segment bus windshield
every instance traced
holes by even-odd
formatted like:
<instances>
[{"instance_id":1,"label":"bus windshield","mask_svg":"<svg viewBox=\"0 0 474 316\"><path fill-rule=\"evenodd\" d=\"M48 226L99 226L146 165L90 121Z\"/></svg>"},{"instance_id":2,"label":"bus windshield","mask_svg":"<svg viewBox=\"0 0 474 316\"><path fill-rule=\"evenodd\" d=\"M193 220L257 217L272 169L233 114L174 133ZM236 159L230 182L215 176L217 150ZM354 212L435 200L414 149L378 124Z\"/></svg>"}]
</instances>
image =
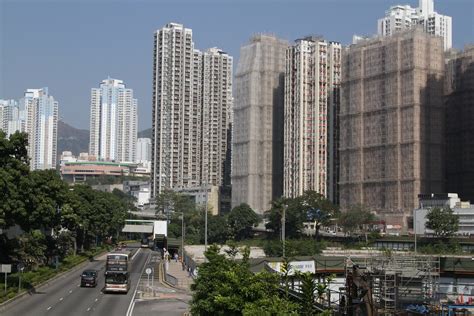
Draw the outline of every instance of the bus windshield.
<instances>
[{"instance_id":1,"label":"bus windshield","mask_svg":"<svg viewBox=\"0 0 474 316\"><path fill-rule=\"evenodd\" d=\"M127 282L127 274L123 273L107 273L105 282L109 284L126 284Z\"/></svg>"}]
</instances>

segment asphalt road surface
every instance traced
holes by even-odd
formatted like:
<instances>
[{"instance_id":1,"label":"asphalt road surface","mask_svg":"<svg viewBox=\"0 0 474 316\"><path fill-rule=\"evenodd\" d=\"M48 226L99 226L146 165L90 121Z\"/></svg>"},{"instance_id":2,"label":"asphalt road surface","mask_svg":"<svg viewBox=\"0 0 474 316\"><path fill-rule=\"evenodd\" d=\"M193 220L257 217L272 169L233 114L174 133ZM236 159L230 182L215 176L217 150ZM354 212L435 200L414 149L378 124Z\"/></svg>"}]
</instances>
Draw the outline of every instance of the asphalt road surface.
<instances>
[{"instance_id":1,"label":"asphalt road surface","mask_svg":"<svg viewBox=\"0 0 474 316\"><path fill-rule=\"evenodd\" d=\"M99 270L98 286L94 288L80 288L80 276L82 270L71 272L34 293L18 300L9 305L1 314L6 316L41 315L55 315L59 316L70 315L126 315L143 268L150 254L150 249L140 249L131 262L131 287L127 294L104 294L102 290L104 286L104 278L105 258L102 260L96 260L89 263L82 269L94 269Z\"/></svg>"},{"instance_id":2,"label":"asphalt road surface","mask_svg":"<svg viewBox=\"0 0 474 316\"><path fill-rule=\"evenodd\" d=\"M134 308L133 315L134 316L162 315L171 316L182 316L185 312L189 311L188 302L180 299L174 298L169 298L171 299L166 299L146 301L137 301Z\"/></svg>"}]
</instances>

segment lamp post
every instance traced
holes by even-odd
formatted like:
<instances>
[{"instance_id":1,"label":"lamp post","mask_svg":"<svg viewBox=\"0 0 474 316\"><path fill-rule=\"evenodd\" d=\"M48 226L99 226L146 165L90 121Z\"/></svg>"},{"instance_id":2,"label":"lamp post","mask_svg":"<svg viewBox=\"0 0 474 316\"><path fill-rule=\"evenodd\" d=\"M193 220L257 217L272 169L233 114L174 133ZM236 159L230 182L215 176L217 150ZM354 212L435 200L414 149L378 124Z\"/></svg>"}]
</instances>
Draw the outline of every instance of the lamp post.
<instances>
[{"instance_id":1,"label":"lamp post","mask_svg":"<svg viewBox=\"0 0 474 316\"><path fill-rule=\"evenodd\" d=\"M286 212L288 205L285 204L283 207L282 222L282 254L284 258L285 256L285 242L286 218Z\"/></svg>"},{"instance_id":2,"label":"lamp post","mask_svg":"<svg viewBox=\"0 0 474 316\"><path fill-rule=\"evenodd\" d=\"M204 235L205 241L205 251L207 251L207 247L208 243L207 244L208 226L208 183L206 179L205 186L206 197L205 200L205 237Z\"/></svg>"},{"instance_id":3,"label":"lamp post","mask_svg":"<svg viewBox=\"0 0 474 316\"><path fill-rule=\"evenodd\" d=\"M185 236L184 219L184 212L179 212L181 215L182 232L181 241L181 256L183 263L184 261L184 240Z\"/></svg>"}]
</instances>

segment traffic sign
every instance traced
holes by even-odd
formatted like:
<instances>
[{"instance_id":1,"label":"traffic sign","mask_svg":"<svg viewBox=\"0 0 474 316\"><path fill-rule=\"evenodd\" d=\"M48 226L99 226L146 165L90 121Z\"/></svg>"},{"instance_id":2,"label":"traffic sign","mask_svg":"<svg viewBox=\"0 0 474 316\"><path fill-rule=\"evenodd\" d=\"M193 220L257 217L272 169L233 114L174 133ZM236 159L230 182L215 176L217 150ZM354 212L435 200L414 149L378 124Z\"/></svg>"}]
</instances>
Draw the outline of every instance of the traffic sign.
<instances>
[{"instance_id":1,"label":"traffic sign","mask_svg":"<svg viewBox=\"0 0 474 316\"><path fill-rule=\"evenodd\" d=\"M147 268L145 271L148 275L151 274L152 271L151 268Z\"/></svg>"},{"instance_id":2,"label":"traffic sign","mask_svg":"<svg viewBox=\"0 0 474 316\"><path fill-rule=\"evenodd\" d=\"M0 273L11 273L11 264L1 264L0 267Z\"/></svg>"}]
</instances>

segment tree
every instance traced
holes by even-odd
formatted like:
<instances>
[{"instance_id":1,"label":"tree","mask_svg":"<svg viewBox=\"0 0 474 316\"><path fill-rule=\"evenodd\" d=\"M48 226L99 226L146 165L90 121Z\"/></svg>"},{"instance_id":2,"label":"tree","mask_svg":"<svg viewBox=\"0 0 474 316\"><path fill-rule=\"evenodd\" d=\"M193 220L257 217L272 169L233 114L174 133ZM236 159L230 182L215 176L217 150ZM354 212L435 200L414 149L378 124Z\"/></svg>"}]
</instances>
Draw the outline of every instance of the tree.
<instances>
[{"instance_id":1,"label":"tree","mask_svg":"<svg viewBox=\"0 0 474 316\"><path fill-rule=\"evenodd\" d=\"M28 187L29 168L28 164L27 147L28 139L26 133L15 133L8 138L3 131L0 131L0 221L0 228L4 229L12 226L17 223L18 218L25 216L28 212L25 207L24 200L24 195L25 191Z\"/></svg>"},{"instance_id":2,"label":"tree","mask_svg":"<svg viewBox=\"0 0 474 316\"><path fill-rule=\"evenodd\" d=\"M173 211L178 212L185 212L183 213L194 211L196 208L194 201L188 196L174 191L169 189L165 189L164 191L159 194L156 198L156 210L155 208L157 214L166 214Z\"/></svg>"},{"instance_id":3,"label":"tree","mask_svg":"<svg viewBox=\"0 0 474 316\"><path fill-rule=\"evenodd\" d=\"M227 221L224 216L216 215L212 215L208 214L208 243L215 243L222 244L226 242L229 236L229 230Z\"/></svg>"},{"instance_id":4,"label":"tree","mask_svg":"<svg viewBox=\"0 0 474 316\"><path fill-rule=\"evenodd\" d=\"M322 195L314 191L305 191L302 196L294 198L282 198L272 201L272 205L270 210L266 212L267 223L265 228L273 230L277 235L281 234L282 218L284 210L285 212L285 235L289 238L294 238L300 235L302 231L304 222L308 222L310 221L315 223L316 232L315 236L318 237L321 225L327 225L330 221L337 213L337 208L328 200Z\"/></svg>"},{"instance_id":5,"label":"tree","mask_svg":"<svg viewBox=\"0 0 474 316\"><path fill-rule=\"evenodd\" d=\"M288 238L294 238L299 236L303 228L303 223L306 218L299 208L297 207L297 203L296 199L280 198L271 202L271 209L265 213L266 219L267 219L266 228L272 230L276 236L280 236L282 228L282 220L283 212L285 212L285 236Z\"/></svg>"},{"instance_id":6,"label":"tree","mask_svg":"<svg viewBox=\"0 0 474 316\"><path fill-rule=\"evenodd\" d=\"M309 190L304 192L302 196L296 198L297 201L296 206L301 212L306 214L306 221L314 222L315 228L315 237L318 238L319 236L319 231L321 226L328 225L336 213L337 209L332 203L321 194L314 191Z\"/></svg>"},{"instance_id":7,"label":"tree","mask_svg":"<svg viewBox=\"0 0 474 316\"><path fill-rule=\"evenodd\" d=\"M26 231L33 229L53 230L58 231L60 227L60 223L61 209L66 201L69 193L67 184L61 179L55 170L37 170L30 173L28 186L25 188L24 203L26 212L17 218L17 223Z\"/></svg>"},{"instance_id":8,"label":"tree","mask_svg":"<svg viewBox=\"0 0 474 316\"><path fill-rule=\"evenodd\" d=\"M213 245L208 248L205 254L207 261L200 266L198 276L192 286L193 294L193 298L191 304L191 311L193 315L273 315L277 314L292 315L296 315L297 308L296 305L279 297L279 276L266 272L254 274L250 271L248 262L249 252L248 248L243 250L243 260L237 263L232 257L228 258L224 255L219 253L219 247Z\"/></svg>"},{"instance_id":9,"label":"tree","mask_svg":"<svg viewBox=\"0 0 474 316\"><path fill-rule=\"evenodd\" d=\"M367 210L363 205L353 205L348 211L341 214L338 220L339 225L343 228L344 231L348 233L352 233L361 228L363 225L375 220L375 215Z\"/></svg>"},{"instance_id":10,"label":"tree","mask_svg":"<svg viewBox=\"0 0 474 316\"><path fill-rule=\"evenodd\" d=\"M243 203L238 206L234 207L228 215L228 223L230 230L231 235L237 240L240 240L251 237L252 227L256 226L260 221L259 216L253 211L249 205Z\"/></svg>"},{"instance_id":11,"label":"tree","mask_svg":"<svg viewBox=\"0 0 474 316\"><path fill-rule=\"evenodd\" d=\"M444 208L434 208L429 210L427 215L427 219L426 228L434 230L436 236L445 238L453 235L458 231L459 221L459 216L455 214L448 206Z\"/></svg>"},{"instance_id":12,"label":"tree","mask_svg":"<svg viewBox=\"0 0 474 316\"><path fill-rule=\"evenodd\" d=\"M46 259L45 253L47 249L46 243L46 239L43 233L39 230L34 230L20 236L17 242L13 256L15 261L23 262L26 266L30 267L35 268L45 263Z\"/></svg>"}]
</instances>

